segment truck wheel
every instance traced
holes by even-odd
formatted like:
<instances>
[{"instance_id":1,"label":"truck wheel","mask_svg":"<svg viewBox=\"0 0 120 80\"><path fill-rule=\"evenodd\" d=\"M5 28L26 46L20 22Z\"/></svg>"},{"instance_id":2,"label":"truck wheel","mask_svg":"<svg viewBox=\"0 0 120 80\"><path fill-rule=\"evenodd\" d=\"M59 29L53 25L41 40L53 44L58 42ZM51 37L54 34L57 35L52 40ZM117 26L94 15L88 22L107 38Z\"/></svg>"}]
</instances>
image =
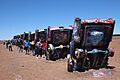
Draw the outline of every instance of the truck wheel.
<instances>
[{"instance_id":1,"label":"truck wheel","mask_svg":"<svg viewBox=\"0 0 120 80\"><path fill-rule=\"evenodd\" d=\"M49 52L46 52L46 60L50 60Z\"/></svg>"},{"instance_id":2,"label":"truck wheel","mask_svg":"<svg viewBox=\"0 0 120 80\"><path fill-rule=\"evenodd\" d=\"M108 60L109 58L107 56L106 58L101 64L101 68L104 68L108 66Z\"/></svg>"},{"instance_id":3,"label":"truck wheel","mask_svg":"<svg viewBox=\"0 0 120 80\"><path fill-rule=\"evenodd\" d=\"M90 62L88 58L86 58L84 65L84 69L87 70L91 69L90 68Z\"/></svg>"},{"instance_id":4,"label":"truck wheel","mask_svg":"<svg viewBox=\"0 0 120 80\"><path fill-rule=\"evenodd\" d=\"M70 64L68 60L68 64L67 68L68 72L73 72L73 64Z\"/></svg>"}]
</instances>

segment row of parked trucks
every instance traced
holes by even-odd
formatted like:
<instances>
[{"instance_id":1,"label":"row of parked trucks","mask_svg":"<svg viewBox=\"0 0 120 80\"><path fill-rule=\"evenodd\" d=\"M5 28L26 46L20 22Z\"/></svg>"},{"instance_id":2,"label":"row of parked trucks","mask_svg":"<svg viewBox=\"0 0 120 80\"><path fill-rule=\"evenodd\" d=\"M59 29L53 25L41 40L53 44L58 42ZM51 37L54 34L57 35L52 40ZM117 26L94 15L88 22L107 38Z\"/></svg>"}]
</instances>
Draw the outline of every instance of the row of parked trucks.
<instances>
[{"instance_id":1,"label":"row of parked trucks","mask_svg":"<svg viewBox=\"0 0 120 80\"><path fill-rule=\"evenodd\" d=\"M67 26L69 27L61 26L49 26L48 29L40 30L35 30L35 33L28 32L20 35L14 36L14 39L21 38L24 40L27 39L30 41L34 41L35 43L41 39L43 43L44 42L46 43L45 50L46 59L49 60L55 60L61 58L65 59L63 58L67 57L68 58L67 69L70 73L71 72L78 70L87 70L91 68L98 68L105 67L108 65L108 61L109 57L113 57L114 53L114 51L110 48L108 48L109 44L112 39L113 32L114 28L115 20L111 19L113 18L106 19L94 18L92 19L82 20L79 18L75 18L74 21L74 26Z\"/></svg>"}]
</instances>

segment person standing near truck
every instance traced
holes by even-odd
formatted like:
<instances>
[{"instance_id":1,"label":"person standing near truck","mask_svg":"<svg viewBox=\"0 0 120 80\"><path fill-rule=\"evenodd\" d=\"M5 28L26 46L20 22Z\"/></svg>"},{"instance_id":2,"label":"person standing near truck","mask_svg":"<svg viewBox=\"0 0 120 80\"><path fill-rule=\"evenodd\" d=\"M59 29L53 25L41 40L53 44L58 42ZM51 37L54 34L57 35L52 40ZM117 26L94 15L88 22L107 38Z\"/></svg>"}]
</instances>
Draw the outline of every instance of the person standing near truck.
<instances>
[{"instance_id":1,"label":"person standing near truck","mask_svg":"<svg viewBox=\"0 0 120 80\"><path fill-rule=\"evenodd\" d=\"M24 54L28 54L29 49L30 45L30 42L27 40L25 40L24 43L24 50L27 52Z\"/></svg>"}]
</instances>

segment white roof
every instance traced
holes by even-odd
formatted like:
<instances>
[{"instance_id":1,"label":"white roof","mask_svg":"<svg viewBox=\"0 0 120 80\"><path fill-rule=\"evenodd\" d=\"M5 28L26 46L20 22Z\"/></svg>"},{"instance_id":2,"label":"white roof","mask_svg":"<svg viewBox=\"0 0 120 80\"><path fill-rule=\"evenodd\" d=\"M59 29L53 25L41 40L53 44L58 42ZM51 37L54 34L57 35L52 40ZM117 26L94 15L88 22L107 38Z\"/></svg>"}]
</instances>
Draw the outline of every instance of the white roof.
<instances>
[{"instance_id":1,"label":"white roof","mask_svg":"<svg viewBox=\"0 0 120 80\"><path fill-rule=\"evenodd\" d=\"M34 34L36 32L31 32L31 34Z\"/></svg>"},{"instance_id":2,"label":"white roof","mask_svg":"<svg viewBox=\"0 0 120 80\"><path fill-rule=\"evenodd\" d=\"M39 32L44 31L46 30L41 30L40 28Z\"/></svg>"},{"instance_id":3,"label":"white roof","mask_svg":"<svg viewBox=\"0 0 120 80\"><path fill-rule=\"evenodd\" d=\"M50 27L50 30L54 30L61 29L73 29L73 27L67 27L59 28L63 26L53 26L55 27Z\"/></svg>"}]
</instances>

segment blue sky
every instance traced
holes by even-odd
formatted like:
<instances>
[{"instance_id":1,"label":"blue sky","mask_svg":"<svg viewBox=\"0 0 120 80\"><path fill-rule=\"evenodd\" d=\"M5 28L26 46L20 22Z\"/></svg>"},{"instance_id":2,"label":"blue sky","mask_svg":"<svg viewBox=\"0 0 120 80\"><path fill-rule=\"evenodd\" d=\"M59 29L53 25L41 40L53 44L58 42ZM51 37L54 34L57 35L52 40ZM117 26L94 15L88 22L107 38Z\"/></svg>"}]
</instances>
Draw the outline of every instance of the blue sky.
<instances>
[{"instance_id":1,"label":"blue sky","mask_svg":"<svg viewBox=\"0 0 120 80\"><path fill-rule=\"evenodd\" d=\"M0 0L0 40L5 39L10 39L15 35L23 33L28 31L32 31L32 32L36 29L44 29L48 27L49 26L66 26L73 25L73 20L75 16L82 18L80 19L97 18L101 18L105 19L110 17L116 20L115 28L114 33L120 33L120 27L119 29L120 23L120 0Z\"/></svg>"}]
</instances>

